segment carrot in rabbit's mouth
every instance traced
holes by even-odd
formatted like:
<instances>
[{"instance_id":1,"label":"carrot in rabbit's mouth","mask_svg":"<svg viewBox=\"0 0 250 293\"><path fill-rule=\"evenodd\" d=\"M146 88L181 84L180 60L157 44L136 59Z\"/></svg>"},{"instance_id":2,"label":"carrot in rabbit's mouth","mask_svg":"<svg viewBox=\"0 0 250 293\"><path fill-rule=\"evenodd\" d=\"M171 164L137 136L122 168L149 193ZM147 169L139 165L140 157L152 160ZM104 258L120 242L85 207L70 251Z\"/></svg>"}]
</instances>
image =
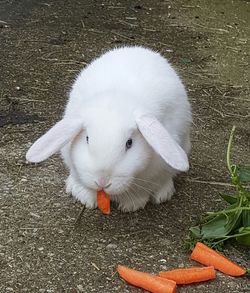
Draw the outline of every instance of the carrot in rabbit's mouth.
<instances>
[{"instance_id":1,"label":"carrot in rabbit's mouth","mask_svg":"<svg viewBox=\"0 0 250 293\"><path fill-rule=\"evenodd\" d=\"M108 194L104 192L106 191L102 190L99 190L101 191L97 191L97 204L98 208L102 211L102 213L106 215L110 214L110 198Z\"/></svg>"}]
</instances>

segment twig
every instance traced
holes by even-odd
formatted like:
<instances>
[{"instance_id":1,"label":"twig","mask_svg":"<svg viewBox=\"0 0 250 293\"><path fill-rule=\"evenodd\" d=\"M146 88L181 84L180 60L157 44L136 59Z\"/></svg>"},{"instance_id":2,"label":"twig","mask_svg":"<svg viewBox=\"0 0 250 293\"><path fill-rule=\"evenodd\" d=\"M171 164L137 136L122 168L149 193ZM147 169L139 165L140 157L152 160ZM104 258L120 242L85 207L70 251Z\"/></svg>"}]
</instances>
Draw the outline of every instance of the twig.
<instances>
[{"instance_id":1,"label":"twig","mask_svg":"<svg viewBox=\"0 0 250 293\"><path fill-rule=\"evenodd\" d=\"M157 30L156 29L148 28L143 28L143 30L147 31L156 32Z\"/></svg>"},{"instance_id":2,"label":"twig","mask_svg":"<svg viewBox=\"0 0 250 293\"><path fill-rule=\"evenodd\" d=\"M83 21L84 20L81 20L82 28L85 29L85 25Z\"/></svg>"},{"instance_id":3,"label":"twig","mask_svg":"<svg viewBox=\"0 0 250 293\"><path fill-rule=\"evenodd\" d=\"M233 172L231 164L230 157L231 150L233 137L234 136L235 128L236 128L235 125L234 125L231 131L230 135L227 149L227 153L226 157L227 165L229 171L231 175L232 176L233 176Z\"/></svg>"},{"instance_id":4,"label":"twig","mask_svg":"<svg viewBox=\"0 0 250 293\"><path fill-rule=\"evenodd\" d=\"M190 5L182 5L181 8L202 8L198 5L194 5L196 6Z\"/></svg>"},{"instance_id":5,"label":"twig","mask_svg":"<svg viewBox=\"0 0 250 293\"><path fill-rule=\"evenodd\" d=\"M223 182L211 181L200 180L194 179L189 179L188 177L187 181L189 182L196 183L206 184L213 185L223 186L227 186L231 187L235 185L232 184Z\"/></svg>"},{"instance_id":6,"label":"twig","mask_svg":"<svg viewBox=\"0 0 250 293\"><path fill-rule=\"evenodd\" d=\"M108 6L108 9L125 9L125 7L123 6Z\"/></svg>"},{"instance_id":7,"label":"twig","mask_svg":"<svg viewBox=\"0 0 250 293\"><path fill-rule=\"evenodd\" d=\"M241 85L232 85L231 88L235 88L238 89L244 87Z\"/></svg>"},{"instance_id":8,"label":"twig","mask_svg":"<svg viewBox=\"0 0 250 293\"><path fill-rule=\"evenodd\" d=\"M133 39L125 35L112 31L113 34L123 38L129 40L133 41Z\"/></svg>"},{"instance_id":9,"label":"twig","mask_svg":"<svg viewBox=\"0 0 250 293\"><path fill-rule=\"evenodd\" d=\"M100 271L100 269L95 263L91 262L91 265L99 271Z\"/></svg>"},{"instance_id":10,"label":"twig","mask_svg":"<svg viewBox=\"0 0 250 293\"><path fill-rule=\"evenodd\" d=\"M233 97L224 95L223 98L229 99L233 99L243 101L250 102L250 99L245 98L247 99L245 99L240 97Z\"/></svg>"},{"instance_id":11,"label":"twig","mask_svg":"<svg viewBox=\"0 0 250 293\"><path fill-rule=\"evenodd\" d=\"M204 26L197 23L196 24L195 22L194 27L196 26L204 28L210 30L215 30L219 32L224 32L229 33L229 31L224 29L218 28L213 28Z\"/></svg>"},{"instance_id":12,"label":"twig","mask_svg":"<svg viewBox=\"0 0 250 293\"><path fill-rule=\"evenodd\" d=\"M39 57L36 59L47 61L58 61L58 58L48 58L40 57L39 59Z\"/></svg>"},{"instance_id":13,"label":"twig","mask_svg":"<svg viewBox=\"0 0 250 293\"><path fill-rule=\"evenodd\" d=\"M74 225L76 226L80 221L81 217L84 212L86 208L87 207L83 206L76 219Z\"/></svg>"},{"instance_id":14,"label":"twig","mask_svg":"<svg viewBox=\"0 0 250 293\"><path fill-rule=\"evenodd\" d=\"M226 118L225 117L224 113L223 113L217 109L211 106L208 107L210 108L216 112L219 113L222 118Z\"/></svg>"},{"instance_id":15,"label":"twig","mask_svg":"<svg viewBox=\"0 0 250 293\"><path fill-rule=\"evenodd\" d=\"M31 99L23 98L11 97L11 99L13 99L21 101L36 102L45 102L47 101L41 100Z\"/></svg>"},{"instance_id":16,"label":"twig","mask_svg":"<svg viewBox=\"0 0 250 293\"><path fill-rule=\"evenodd\" d=\"M133 24L122 20L119 20L119 23L126 25L128 25L132 27L138 27L138 25L137 24Z\"/></svg>"},{"instance_id":17,"label":"twig","mask_svg":"<svg viewBox=\"0 0 250 293\"><path fill-rule=\"evenodd\" d=\"M124 17L128 20L137 20L137 17Z\"/></svg>"}]
</instances>

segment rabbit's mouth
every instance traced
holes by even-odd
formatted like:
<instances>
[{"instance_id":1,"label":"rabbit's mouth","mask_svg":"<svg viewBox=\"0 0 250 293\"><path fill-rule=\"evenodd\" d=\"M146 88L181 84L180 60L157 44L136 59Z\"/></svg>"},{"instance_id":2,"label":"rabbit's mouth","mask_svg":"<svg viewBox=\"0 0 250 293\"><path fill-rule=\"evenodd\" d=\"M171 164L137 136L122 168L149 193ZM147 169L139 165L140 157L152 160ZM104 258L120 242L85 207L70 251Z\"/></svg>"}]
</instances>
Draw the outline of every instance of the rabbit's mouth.
<instances>
[{"instance_id":1,"label":"rabbit's mouth","mask_svg":"<svg viewBox=\"0 0 250 293\"><path fill-rule=\"evenodd\" d=\"M132 192L133 182L133 177L127 176L114 176L111 180L112 185L107 188L107 192L110 192L111 194L115 194L119 196L125 193L126 193Z\"/></svg>"}]
</instances>

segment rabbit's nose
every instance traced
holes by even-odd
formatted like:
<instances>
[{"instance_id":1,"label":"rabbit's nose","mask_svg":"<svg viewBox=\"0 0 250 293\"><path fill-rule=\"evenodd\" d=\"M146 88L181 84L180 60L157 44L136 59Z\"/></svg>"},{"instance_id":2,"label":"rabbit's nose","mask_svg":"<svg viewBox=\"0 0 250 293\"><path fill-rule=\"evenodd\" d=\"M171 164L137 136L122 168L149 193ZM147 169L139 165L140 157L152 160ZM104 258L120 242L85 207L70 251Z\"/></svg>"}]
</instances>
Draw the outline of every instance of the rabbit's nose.
<instances>
[{"instance_id":1,"label":"rabbit's nose","mask_svg":"<svg viewBox=\"0 0 250 293\"><path fill-rule=\"evenodd\" d=\"M110 178L105 176L100 176L102 177L99 177L95 183L99 186L98 187L104 188L108 188L112 183L109 182Z\"/></svg>"}]
</instances>

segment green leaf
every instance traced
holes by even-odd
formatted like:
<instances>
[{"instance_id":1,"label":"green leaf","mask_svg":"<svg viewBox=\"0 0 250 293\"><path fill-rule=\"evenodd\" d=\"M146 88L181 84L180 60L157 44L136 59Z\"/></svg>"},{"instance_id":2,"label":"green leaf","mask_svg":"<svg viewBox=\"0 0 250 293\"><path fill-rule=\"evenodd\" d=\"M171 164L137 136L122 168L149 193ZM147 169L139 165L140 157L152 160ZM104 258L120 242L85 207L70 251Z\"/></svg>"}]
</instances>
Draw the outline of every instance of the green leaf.
<instances>
[{"instance_id":1,"label":"green leaf","mask_svg":"<svg viewBox=\"0 0 250 293\"><path fill-rule=\"evenodd\" d=\"M206 239L213 238L221 238L226 235L227 235L228 232L226 228L225 229L228 219L227 221L227 217L223 214L222 214L214 217L213 219L206 223L190 228L190 230L194 235L195 237L200 238Z\"/></svg>"},{"instance_id":2,"label":"green leaf","mask_svg":"<svg viewBox=\"0 0 250 293\"><path fill-rule=\"evenodd\" d=\"M239 226L241 222L241 210L239 210L234 213L232 213L226 214L226 212L215 216L214 218L207 222L203 224L193 227L190 228L190 230L193 234L195 237L205 239L218 239L222 238L226 236L231 232L239 228Z\"/></svg>"},{"instance_id":3,"label":"green leaf","mask_svg":"<svg viewBox=\"0 0 250 293\"><path fill-rule=\"evenodd\" d=\"M237 171L239 178L242 183L250 182L250 165L238 165L237 167Z\"/></svg>"},{"instance_id":4,"label":"green leaf","mask_svg":"<svg viewBox=\"0 0 250 293\"><path fill-rule=\"evenodd\" d=\"M237 236L236 239L239 243L246 246L250 246L250 227L244 227L240 228L238 233L243 235L240 236Z\"/></svg>"},{"instance_id":5,"label":"green leaf","mask_svg":"<svg viewBox=\"0 0 250 293\"><path fill-rule=\"evenodd\" d=\"M201 230L201 226L199 224L198 226L194 226L189 229L191 232L193 237L194 236L196 238L200 238L198 239L202 238Z\"/></svg>"},{"instance_id":6,"label":"green leaf","mask_svg":"<svg viewBox=\"0 0 250 293\"><path fill-rule=\"evenodd\" d=\"M227 202L230 204L233 204L237 202L237 198L234 196L223 194L219 195Z\"/></svg>"},{"instance_id":7,"label":"green leaf","mask_svg":"<svg viewBox=\"0 0 250 293\"><path fill-rule=\"evenodd\" d=\"M227 228L229 232L235 231L234 230L239 228L241 224L242 212L242 210L238 210L237 212L233 213L232 212L229 216L229 219L227 224Z\"/></svg>"},{"instance_id":8,"label":"green leaf","mask_svg":"<svg viewBox=\"0 0 250 293\"><path fill-rule=\"evenodd\" d=\"M250 211L247 210L243 210L242 213L242 223L244 227L250 227Z\"/></svg>"}]
</instances>

